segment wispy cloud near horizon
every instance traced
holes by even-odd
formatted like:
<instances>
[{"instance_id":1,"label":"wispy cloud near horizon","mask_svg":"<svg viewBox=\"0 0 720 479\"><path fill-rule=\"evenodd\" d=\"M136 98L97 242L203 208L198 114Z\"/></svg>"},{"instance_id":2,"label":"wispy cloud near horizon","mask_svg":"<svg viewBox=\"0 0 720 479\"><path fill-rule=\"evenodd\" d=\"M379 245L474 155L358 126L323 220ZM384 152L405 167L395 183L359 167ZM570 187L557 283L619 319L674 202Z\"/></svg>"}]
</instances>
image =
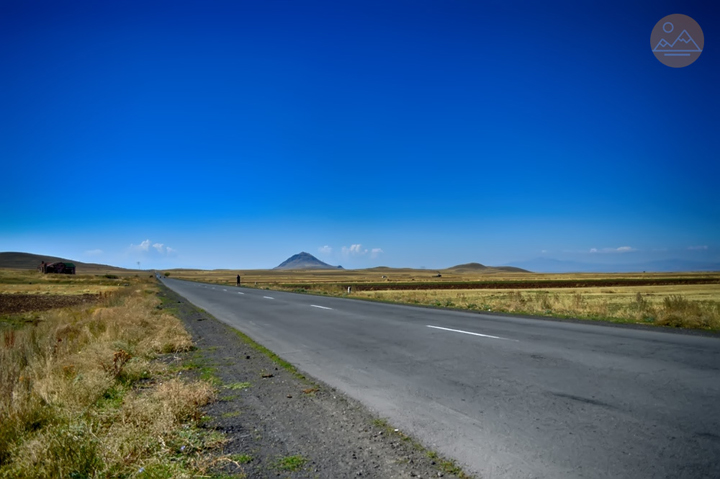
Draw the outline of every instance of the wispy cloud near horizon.
<instances>
[{"instance_id":1,"label":"wispy cloud near horizon","mask_svg":"<svg viewBox=\"0 0 720 479\"><path fill-rule=\"evenodd\" d=\"M353 256L364 255L369 251L367 249L363 249L361 244L353 244L349 247L343 246L341 250L344 256Z\"/></svg>"},{"instance_id":2,"label":"wispy cloud near horizon","mask_svg":"<svg viewBox=\"0 0 720 479\"><path fill-rule=\"evenodd\" d=\"M173 255L177 253L177 250L158 242L154 243L147 239L137 245L133 244L129 245L128 252L133 254L147 256L147 255L162 256L164 257Z\"/></svg>"},{"instance_id":3,"label":"wispy cloud near horizon","mask_svg":"<svg viewBox=\"0 0 720 479\"><path fill-rule=\"evenodd\" d=\"M635 252L639 250L630 246L622 246L615 248L601 248L603 249L592 248L588 251L591 253L622 253Z\"/></svg>"}]
</instances>

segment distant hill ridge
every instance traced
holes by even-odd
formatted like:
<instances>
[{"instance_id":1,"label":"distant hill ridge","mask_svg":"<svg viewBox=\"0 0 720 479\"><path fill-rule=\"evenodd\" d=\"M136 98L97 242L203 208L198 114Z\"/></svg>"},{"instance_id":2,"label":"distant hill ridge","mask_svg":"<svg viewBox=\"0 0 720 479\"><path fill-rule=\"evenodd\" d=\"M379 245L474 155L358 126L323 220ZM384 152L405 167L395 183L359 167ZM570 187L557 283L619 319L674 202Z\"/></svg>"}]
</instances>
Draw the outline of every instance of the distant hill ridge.
<instances>
[{"instance_id":1,"label":"distant hill ridge","mask_svg":"<svg viewBox=\"0 0 720 479\"><path fill-rule=\"evenodd\" d=\"M48 263L63 262L68 262L76 265L76 271L81 274L84 273L91 273L97 271L106 271L110 270L123 271L131 271L126 269L112 266L93 263L88 263L62 258L52 256L18 252L0 252L0 268L17 269L35 269L44 261Z\"/></svg>"},{"instance_id":2,"label":"distant hill ridge","mask_svg":"<svg viewBox=\"0 0 720 479\"><path fill-rule=\"evenodd\" d=\"M273 269L287 270L308 269L343 269L342 266L333 266L321 261L309 253L302 252L292 256Z\"/></svg>"},{"instance_id":3,"label":"distant hill ridge","mask_svg":"<svg viewBox=\"0 0 720 479\"><path fill-rule=\"evenodd\" d=\"M506 266L491 267L475 262L470 263L462 264L451 267L446 269L445 271L460 273L467 272L465 273L484 271L489 272L493 271L516 272L531 272L529 271L518 267Z\"/></svg>"}]
</instances>

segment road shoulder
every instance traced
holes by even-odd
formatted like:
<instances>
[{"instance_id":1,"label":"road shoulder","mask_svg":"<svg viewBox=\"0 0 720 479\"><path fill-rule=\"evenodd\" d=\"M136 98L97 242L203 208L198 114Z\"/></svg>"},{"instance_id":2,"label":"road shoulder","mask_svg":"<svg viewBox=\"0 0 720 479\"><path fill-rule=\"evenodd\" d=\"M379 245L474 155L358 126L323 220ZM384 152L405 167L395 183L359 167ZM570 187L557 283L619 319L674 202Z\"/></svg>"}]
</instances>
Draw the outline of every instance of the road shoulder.
<instances>
[{"instance_id":1,"label":"road shoulder","mask_svg":"<svg viewBox=\"0 0 720 479\"><path fill-rule=\"evenodd\" d=\"M213 380L219 391L219 400L206 408L207 421L204 426L223 433L228 438L223 453L225 459L218 461L218 472L243 477L335 478L342 477L398 478L413 477L467 477L451 463L422 448L414 439L396 430L366 409L363 405L315 379L306 377L291 368L283 368L282 361L274 360L260 347L167 288L163 286L160 295L164 308L180 317L198 348L180 358L184 368Z\"/></svg>"}]
</instances>

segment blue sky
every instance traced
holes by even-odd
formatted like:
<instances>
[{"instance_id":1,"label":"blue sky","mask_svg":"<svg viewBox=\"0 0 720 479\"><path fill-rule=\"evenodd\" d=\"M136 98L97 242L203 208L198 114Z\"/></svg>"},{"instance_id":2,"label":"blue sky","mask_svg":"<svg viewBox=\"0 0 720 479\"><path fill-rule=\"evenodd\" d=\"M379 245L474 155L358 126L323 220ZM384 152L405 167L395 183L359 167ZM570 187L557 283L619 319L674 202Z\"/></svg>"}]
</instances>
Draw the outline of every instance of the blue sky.
<instances>
[{"instance_id":1,"label":"blue sky","mask_svg":"<svg viewBox=\"0 0 720 479\"><path fill-rule=\"evenodd\" d=\"M581 2L362 1L358 2L239 1L223 2L1 2L0 8L0 147L3 187L0 191L0 251L26 251L127 267L269 268L304 250L327 262L355 268L379 265L438 268L471 261L497 265L541 257L598 263L628 263L675 258L720 262L720 165L720 62L717 55L720 9L707 1ZM704 53L691 66L675 69L661 64L650 51L650 31L661 18L674 12L689 15L701 25L705 38Z\"/></svg>"}]
</instances>

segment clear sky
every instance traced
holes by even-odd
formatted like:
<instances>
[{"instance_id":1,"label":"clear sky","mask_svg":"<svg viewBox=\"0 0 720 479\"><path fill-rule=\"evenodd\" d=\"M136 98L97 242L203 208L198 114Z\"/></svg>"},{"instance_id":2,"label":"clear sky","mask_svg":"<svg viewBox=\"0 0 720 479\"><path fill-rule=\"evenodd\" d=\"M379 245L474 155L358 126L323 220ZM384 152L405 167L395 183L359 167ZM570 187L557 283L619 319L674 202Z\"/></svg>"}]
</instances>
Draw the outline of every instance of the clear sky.
<instances>
[{"instance_id":1,"label":"clear sky","mask_svg":"<svg viewBox=\"0 0 720 479\"><path fill-rule=\"evenodd\" d=\"M303 250L327 262L354 268L380 265L437 268L473 261L494 265L539 258L606 263L680 258L720 262L720 5L710 1L394 1L204 1L40 2L0 1L0 165L0 251L21 251L131 267L268 268ZM669 68L651 53L650 34L657 21L674 12L689 15L699 23L705 35L704 53L688 68Z\"/></svg>"}]
</instances>

